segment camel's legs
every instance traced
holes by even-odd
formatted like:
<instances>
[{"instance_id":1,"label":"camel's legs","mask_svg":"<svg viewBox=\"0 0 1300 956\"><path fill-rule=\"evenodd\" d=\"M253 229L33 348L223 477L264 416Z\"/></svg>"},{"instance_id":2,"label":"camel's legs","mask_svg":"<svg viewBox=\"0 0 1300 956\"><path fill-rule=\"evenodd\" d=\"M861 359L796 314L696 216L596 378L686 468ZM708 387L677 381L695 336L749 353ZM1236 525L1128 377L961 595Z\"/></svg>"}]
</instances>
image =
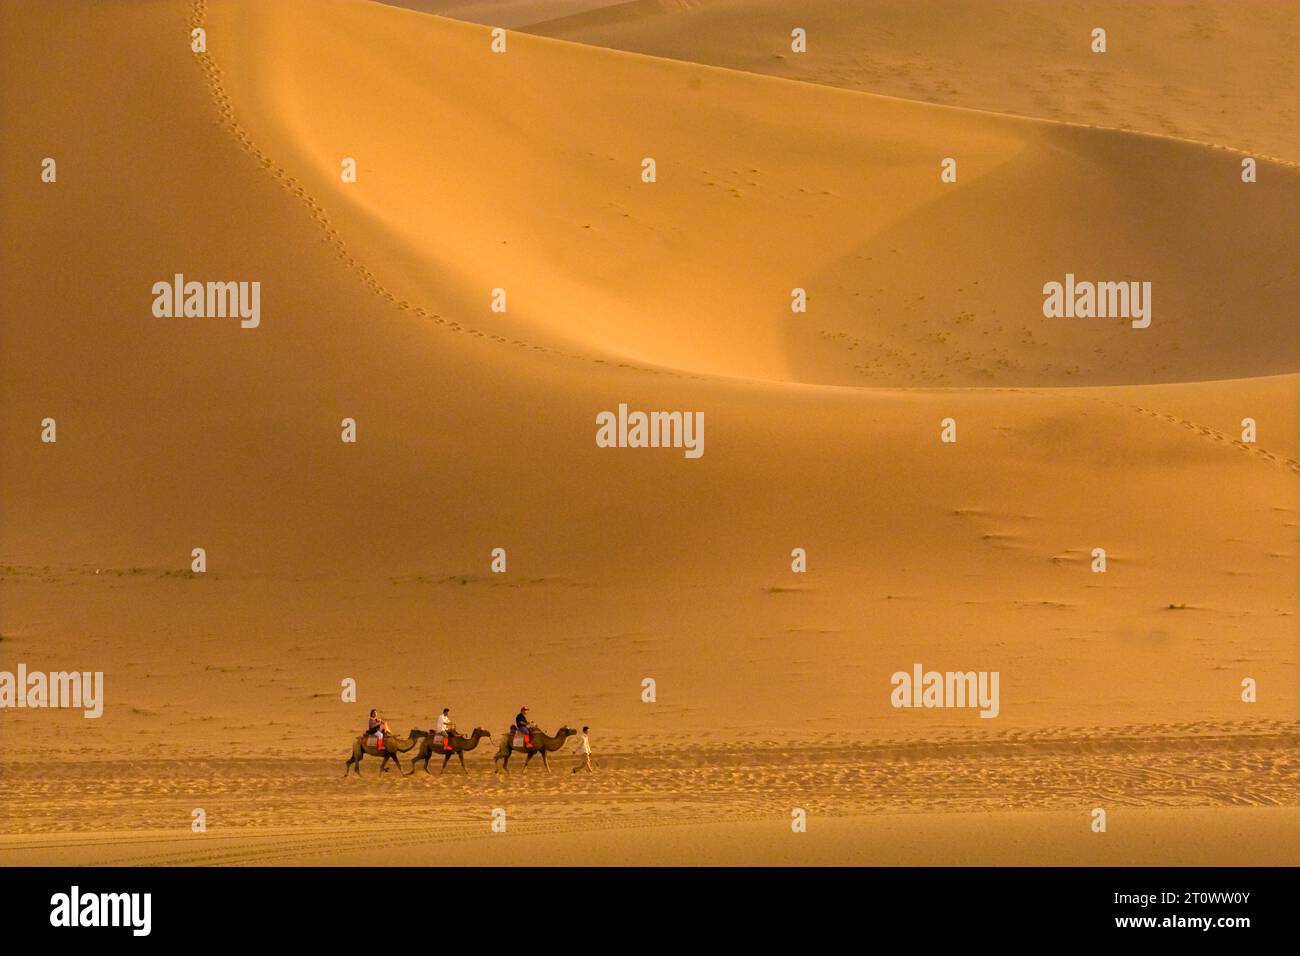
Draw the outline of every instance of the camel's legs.
<instances>
[{"instance_id":1,"label":"camel's legs","mask_svg":"<svg viewBox=\"0 0 1300 956\"><path fill-rule=\"evenodd\" d=\"M549 763L545 749L540 751L545 770L549 773L550 772Z\"/></svg>"},{"instance_id":2,"label":"camel's legs","mask_svg":"<svg viewBox=\"0 0 1300 956\"><path fill-rule=\"evenodd\" d=\"M444 759L441 770L442 773L445 773L445 769L452 755L451 753L444 753Z\"/></svg>"},{"instance_id":3,"label":"camel's legs","mask_svg":"<svg viewBox=\"0 0 1300 956\"><path fill-rule=\"evenodd\" d=\"M467 769L466 769L463 756L463 751L457 751L456 754L458 758L463 771L468 775Z\"/></svg>"}]
</instances>

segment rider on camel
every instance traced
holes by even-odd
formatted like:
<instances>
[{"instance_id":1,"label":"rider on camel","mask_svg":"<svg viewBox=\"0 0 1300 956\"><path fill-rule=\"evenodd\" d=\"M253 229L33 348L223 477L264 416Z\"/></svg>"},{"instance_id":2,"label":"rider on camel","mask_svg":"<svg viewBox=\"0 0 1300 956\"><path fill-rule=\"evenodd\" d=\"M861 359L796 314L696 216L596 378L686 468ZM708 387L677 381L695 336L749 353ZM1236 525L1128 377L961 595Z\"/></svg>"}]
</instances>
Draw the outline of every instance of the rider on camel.
<instances>
[{"instance_id":1,"label":"rider on camel","mask_svg":"<svg viewBox=\"0 0 1300 956\"><path fill-rule=\"evenodd\" d=\"M377 745L378 749L384 749L383 739L383 735L389 732L389 726L386 721L379 717L377 709L371 709L369 717L367 734L377 737Z\"/></svg>"},{"instance_id":2,"label":"rider on camel","mask_svg":"<svg viewBox=\"0 0 1300 956\"><path fill-rule=\"evenodd\" d=\"M515 719L515 727L516 731L524 736L525 749L531 749L531 736L532 726L527 717L528 706L521 706L520 710Z\"/></svg>"},{"instance_id":3,"label":"rider on camel","mask_svg":"<svg viewBox=\"0 0 1300 956\"><path fill-rule=\"evenodd\" d=\"M436 720L434 733L435 737L442 736L442 747L445 752L450 752L452 748L450 740L451 735L454 731L454 722L451 716L449 708L444 708L442 712Z\"/></svg>"}]
</instances>

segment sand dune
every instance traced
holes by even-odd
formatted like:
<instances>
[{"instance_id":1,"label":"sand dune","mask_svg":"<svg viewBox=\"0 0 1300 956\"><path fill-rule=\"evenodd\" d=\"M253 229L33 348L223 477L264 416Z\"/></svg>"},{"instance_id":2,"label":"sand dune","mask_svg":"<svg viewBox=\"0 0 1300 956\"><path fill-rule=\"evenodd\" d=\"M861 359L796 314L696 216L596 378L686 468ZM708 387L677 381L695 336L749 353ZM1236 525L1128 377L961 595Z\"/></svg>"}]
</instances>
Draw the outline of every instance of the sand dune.
<instances>
[{"instance_id":1,"label":"sand dune","mask_svg":"<svg viewBox=\"0 0 1300 956\"><path fill-rule=\"evenodd\" d=\"M1221 0L1176 5L1155 0L1093 0L1044 4L1007 0L800 0L707 0L689 5L663 0L638 0L613 7L586 11L557 10L555 18L526 27L533 32L603 46L929 102L1145 132L1250 150L1296 162L1300 160L1296 102L1300 81L1300 12L1286 0L1239 3ZM796 26L808 32L807 53L792 54L789 35ZM462 16L492 22L491 4L465 5ZM1089 47L1093 28L1107 30L1106 54L1094 54Z\"/></svg>"},{"instance_id":2,"label":"sand dune","mask_svg":"<svg viewBox=\"0 0 1300 956\"><path fill-rule=\"evenodd\" d=\"M662 368L775 380L860 385L1001 385L1102 384L1232 378L1295 371L1300 350L1291 304L1300 300L1294 220L1300 215L1300 170L1266 164L1260 183L1244 186L1235 154L1160 140L985 116L632 57L516 36L506 57L492 55L484 28L350 5L293 30L294 8L271 5L238 20L252 51L276 43L281 56L237 58L223 73L243 128L261 148L299 170L308 193L339 197L331 214L342 233L381 241L347 248L397 300L431 303L435 313L477 315L484 334ZM1091 281L1141 279L1154 285L1152 328L1117 338L1113 320L1042 322L1043 284L1071 274ZM382 73L361 83L342 70L309 84L291 82L319 55L345 64L367 29L375 45L422 63L426 48L440 51L428 69ZM370 151L355 189L338 187L338 162L363 142ZM419 105L422 122L399 126L364 104L375 101ZM486 313L484 304L498 286L514 293L506 318ZM939 162L957 156L960 188L940 182ZM652 186L638 177L644 156L654 157L662 173ZM809 313L791 315L791 288L807 289ZM629 100L639 104L636 124L609 123ZM1242 256L1260 234L1272 237L1268 256ZM1081 249L1079 232L1107 237ZM600 118L575 128L574 117Z\"/></svg>"},{"instance_id":3,"label":"sand dune","mask_svg":"<svg viewBox=\"0 0 1300 956\"><path fill-rule=\"evenodd\" d=\"M310 828L345 826L360 801L453 802L469 833L485 800L503 799L527 824L515 859L581 859L586 829L627 827L599 853L703 862L795 862L765 842L746 855L723 824L784 827L797 800L848 829L874 814L985 815L1010 832L1046 834L1003 855L1018 862L1057 862L1077 838L1034 814L1124 806L1142 828L1097 857L1122 862L1182 861L1181 838L1250 818L1255 836L1290 826L1296 782L1296 528L1300 522L1295 168L1271 161L1245 186L1231 149L912 102L512 33L506 56L490 53L487 28L373 3L7 5L1 12L3 246L0 662L104 670L111 704L98 722L65 712L4 711L0 845L25 861L304 862L329 849ZM546 726L593 724L603 774L490 777L486 750L467 779L337 778L366 708L380 705L403 731L447 706L497 734L523 700ZM1040 287L1066 273L1154 281L1151 328L1042 317ZM1003 672L1002 715L892 709L888 678L913 663ZM706 412L706 454L595 448L594 415L618 405ZM263 323L153 317L150 285L173 274L263 282ZM807 862L901 862L864 828L851 852L820 848ZM440 850L369 849L362 832L340 862L430 862ZM208 806L224 844L183 845L193 806ZM924 851L949 863L981 851L974 839ZM196 23L209 31L204 57L181 42ZM959 182L939 183L938 160L959 156ZM788 310L794 285L810 290L806 316ZM104 37L130 37L136 56L114 56ZM43 417L58 418L58 444L37 441ZM188 573L192 547L208 549L208 573ZM59 158L58 184L38 179L44 155ZM791 548L808 549L810 573L791 574ZM508 549L509 574L488 571L493 547ZM358 444L338 441L342 417L358 420ZM1095 546L1111 554L1105 576L1087 569ZM358 703L339 703L343 677L360 683ZM658 158L658 182L639 181L642 157ZM358 183L339 182L341 158L357 159ZM958 444L939 443L943 418L958 420ZM1259 681L1259 703L1241 702L1244 676ZM1241 442L1241 418L1258 420L1258 442ZM495 287L508 289L508 312L488 308ZM658 680L658 702L641 702L644 677ZM468 843L457 860L500 860ZM48 739L44 764L20 744Z\"/></svg>"}]
</instances>

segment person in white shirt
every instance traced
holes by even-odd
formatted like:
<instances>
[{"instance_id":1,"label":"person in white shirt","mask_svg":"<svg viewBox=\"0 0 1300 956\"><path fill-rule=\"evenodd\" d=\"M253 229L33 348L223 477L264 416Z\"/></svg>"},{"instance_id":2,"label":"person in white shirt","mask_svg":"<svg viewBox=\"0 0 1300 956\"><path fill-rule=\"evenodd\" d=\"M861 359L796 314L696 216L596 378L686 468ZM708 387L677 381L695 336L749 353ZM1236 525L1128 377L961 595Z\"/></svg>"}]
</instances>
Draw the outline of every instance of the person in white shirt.
<instances>
[{"instance_id":1,"label":"person in white shirt","mask_svg":"<svg viewBox=\"0 0 1300 956\"><path fill-rule=\"evenodd\" d=\"M589 726L583 726L581 738L579 742L579 763L571 772L575 774L584 769L590 772L594 772L591 761L591 756L592 750L589 738Z\"/></svg>"},{"instance_id":2,"label":"person in white shirt","mask_svg":"<svg viewBox=\"0 0 1300 956\"><path fill-rule=\"evenodd\" d=\"M450 708L444 708L442 712L436 720L434 733L436 737L442 735L442 740L438 742L444 750L450 750L449 739L449 735L454 732L454 722L450 715Z\"/></svg>"}]
</instances>

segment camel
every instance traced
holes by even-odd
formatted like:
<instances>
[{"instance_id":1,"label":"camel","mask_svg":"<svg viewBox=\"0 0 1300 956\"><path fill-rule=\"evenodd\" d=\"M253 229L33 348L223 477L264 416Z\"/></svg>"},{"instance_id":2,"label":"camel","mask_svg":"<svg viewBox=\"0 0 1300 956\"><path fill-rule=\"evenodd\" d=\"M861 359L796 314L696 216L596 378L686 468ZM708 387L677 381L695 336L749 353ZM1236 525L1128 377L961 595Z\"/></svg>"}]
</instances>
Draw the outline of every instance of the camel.
<instances>
[{"instance_id":1,"label":"camel","mask_svg":"<svg viewBox=\"0 0 1300 956\"><path fill-rule=\"evenodd\" d=\"M435 749L433 732L429 732L424 738L412 760L412 767L422 759L425 763L426 773L430 773L429 768L430 759L435 752L442 753L444 759L441 772L445 772L446 765L454 754L458 758L463 771L467 774L463 756L464 752L474 750L482 737L492 738L490 732L476 727L468 738L451 731L450 738L451 750L446 750L440 745Z\"/></svg>"},{"instance_id":2,"label":"camel","mask_svg":"<svg viewBox=\"0 0 1300 956\"><path fill-rule=\"evenodd\" d=\"M422 730L413 730L408 738L400 738L388 733L383 737L384 749L380 749L367 743L367 738L372 734L364 733L354 740L353 751L345 766L345 776L354 768L359 777L359 764L366 754L384 758L379 771L386 772L387 764L390 759L396 763L399 773L403 773L398 754L409 750L416 746L418 739L427 733Z\"/></svg>"},{"instance_id":3,"label":"camel","mask_svg":"<svg viewBox=\"0 0 1300 956\"><path fill-rule=\"evenodd\" d=\"M508 773L508 761L514 749L519 749L527 755L525 759L525 770L533 757L540 753L545 767L549 773L547 753L561 749L566 739L578 732L566 726L560 728L556 736L552 737L535 728L530 731L534 745L531 749L514 748L511 742L516 729L512 726L507 731L494 758L494 764L500 762L502 770Z\"/></svg>"}]
</instances>

